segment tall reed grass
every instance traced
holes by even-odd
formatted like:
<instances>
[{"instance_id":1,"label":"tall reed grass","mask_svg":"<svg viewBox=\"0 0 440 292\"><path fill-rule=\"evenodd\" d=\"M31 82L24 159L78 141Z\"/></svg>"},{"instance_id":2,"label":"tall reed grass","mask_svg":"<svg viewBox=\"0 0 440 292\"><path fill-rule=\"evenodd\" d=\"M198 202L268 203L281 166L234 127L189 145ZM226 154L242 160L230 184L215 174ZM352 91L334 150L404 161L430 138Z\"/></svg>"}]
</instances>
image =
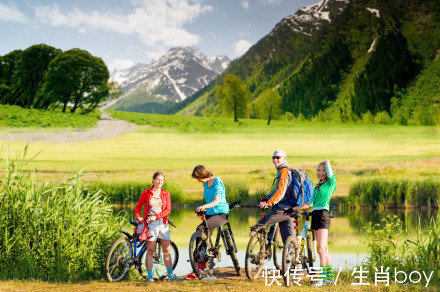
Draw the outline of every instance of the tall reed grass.
<instances>
[{"instance_id":1,"label":"tall reed grass","mask_svg":"<svg viewBox=\"0 0 440 292\"><path fill-rule=\"evenodd\" d=\"M109 183L100 182L99 180L88 185L86 191L91 192L100 192L114 204L127 205L131 205L137 203L143 191L151 187L151 183L140 182L132 181ZM192 202L179 185L166 181L165 182L162 188L167 191L170 192L172 204L183 204L192 203Z\"/></svg>"},{"instance_id":2,"label":"tall reed grass","mask_svg":"<svg viewBox=\"0 0 440 292\"><path fill-rule=\"evenodd\" d=\"M86 280L102 278L104 270L105 257L118 229L122 227L125 218L118 218L113 215L112 207L104 197L98 192L85 192L81 179L81 173L57 183L44 181L39 181L34 172L25 172L24 169L29 162L26 158L27 145L22 155L15 160L9 160L9 153L1 151L0 159L3 165L0 172L0 279L36 279L62 281Z\"/></svg>"},{"instance_id":3,"label":"tall reed grass","mask_svg":"<svg viewBox=\"0 0 440 292\"><path fill-rule=\"evenodd\" d=\"M381 224L370 222L364 226L366 237L363 241L369 247L369 254L363 264L370 271L380 270L381 266L390 268L390 278L394 278L395 271L403 271L408 275L415 271L422 273L423 270L427 275L432 275L429 286L440 286L440 268L439 264L440 258L440 226L439 217L430 220L428 225L422 228L422 220L419 218L418 230L416 238L409 238L402 226L402 221L396 216L388 216L383 218Z\"/></svg>"},{"instance_id":4,"label":"tall reed grass","mask_svg":"<svg viewBox=\"0 0 440 292\"><path fill-rule=\"evenodd\" d=\"M429 177L427 178L414 180L406 179L392 179L380 178L362 179L351 185L347 199L347 204L351 207L368 207L397 208L414 207L419 208L423 207L428 208L438 208L440 196L440 178Z\"/></svg>"}]
</instances>

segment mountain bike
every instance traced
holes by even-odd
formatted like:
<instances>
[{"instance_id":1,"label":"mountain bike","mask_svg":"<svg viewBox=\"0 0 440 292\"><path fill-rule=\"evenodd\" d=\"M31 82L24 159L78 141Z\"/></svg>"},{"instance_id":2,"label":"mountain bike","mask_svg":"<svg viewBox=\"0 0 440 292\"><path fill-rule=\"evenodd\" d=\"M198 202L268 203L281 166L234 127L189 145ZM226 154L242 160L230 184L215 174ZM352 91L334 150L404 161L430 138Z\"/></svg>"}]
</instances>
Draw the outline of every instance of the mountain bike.
<instances>
[{"instance_id":1,"label":"mountain bike","mask_svg":"<svg viewBox=\"0 0 440 292\"><path fill-rule=\"evenodd\" d=\"M248 279L253 280L257 279L260 275L264 267L265 263L270 261L273 255L273 261L275 266L278 270L282 270L282 253L284 248L280 233L279 224L276 223L270 226L264 226L258 229L254 229L251 227L250 239L247 248L245 258L245 268ZM261 213L261 218L265 218L265 211ZM272 238L268 238L268 234L273 234Z\"/></svg>"},{"instance_id":2,"label":"mountain bike","mask_svg":"<svg viewBox=\"0 0 440 292\"><path fill-rule=\"evenodd\" d=\"M106 270L106 276L109 282L118 282L124 279L133 265L142 277L146 279L148 276L144 272L146 268L147 241L140 241L139 238L138 228L141 222L135 221L129 221L134 227L132 236L126 230L118 230L126 236L124 237L118 238L111 246L106 259L105 272ZM157 241L154 254L153 255L153 275L159 279L164 279L167 273L166 267L163 259L164 257L163 251L160 242ZM179 255L178 249L175 243L171 241L170 244L170 251L173 269L175 269L178 261ZM168 224L176 228L172 221L168 219ZM149 228L147 223L145 228Z\"/></svg>"},{"instance_id":3,"label":"mountain bike","mask_svg":"<svg viewBox=\"0 0 440 292\"><path fill-rule=\"evenodd\" d=\"M310 222L311 212L305 212L301 213L287 210L291 212L286 212L289 216L294 218L294 222L296 231L296 235L289 236L286 240L283 252L282 265L283 276L286 283L288 282L287 278L289 277L290 271L299 266L304 270L310 271L316 260L316 241L313 233L310 227ZM298 228L299 220L298 220L301 215L305 217L305 222L301 234Z\"/></svg>"},{"instance_id":4,"label":"mountain bike","mask_svg":"<svg viewBox=\"0 0 440 292\"><path fill-rule=\"evenodd\" d=\"M220 242L221 237L226 250L226 254L230 256L237 274L240 276L241 272L236 253L238 252L233 233L229 221L222 226L217 227L217 235L214 245L212 242L211 236L200 231L196 231L191 237L189 245L189 260L194 273L201 280L206 268L212 271L215 265L214 259L217 263L221 261ZM208 232L209 228L205 216L207 210L203 210L197 213L203 222L206 232ZM240 201L229 204L229 210L239 206ZM214 234L215 230L211 233Z\"/></svg>"}]
</instances>

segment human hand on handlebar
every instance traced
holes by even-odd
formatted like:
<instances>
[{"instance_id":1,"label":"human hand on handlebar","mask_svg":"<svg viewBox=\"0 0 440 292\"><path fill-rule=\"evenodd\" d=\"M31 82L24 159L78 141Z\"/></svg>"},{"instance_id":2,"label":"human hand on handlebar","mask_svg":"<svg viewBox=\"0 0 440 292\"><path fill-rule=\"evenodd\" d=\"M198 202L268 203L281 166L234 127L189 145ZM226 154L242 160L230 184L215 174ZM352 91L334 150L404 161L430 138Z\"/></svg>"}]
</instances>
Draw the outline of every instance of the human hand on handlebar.
<instances>
[{"instance_id":1,"label":"human hand on handlebar","mask_svg":"<svg viewBox=\"0 0 440 292\"><path fill-rule=\"evenodd\" d=\"M198 206L195 210L196 214L197 213L207 210L202 206Z\"/></svg>"},{"instance_id":2,"label":"human hand on handlebar","mask_svg":"<svg viewBox=\"0 0 440 292\"><path fill-rule=\"evenodd\" d=\"M261 209L264 209L269 208L270 205L269 204L267 201L261 201L259 205L260 210Z\"/></svg>"},{"instance_id":3,"label":"human hand on handlebar","mask_svg":"<svg viewBox=\"0 0 440 292\"><path fill-rule=\"evenodd\" d=\"M147 216L146 223L148 223L152 222L156 220L156 216L154 214L153 216L149 215L151 216Z\"/></svg>"}]
</instances>

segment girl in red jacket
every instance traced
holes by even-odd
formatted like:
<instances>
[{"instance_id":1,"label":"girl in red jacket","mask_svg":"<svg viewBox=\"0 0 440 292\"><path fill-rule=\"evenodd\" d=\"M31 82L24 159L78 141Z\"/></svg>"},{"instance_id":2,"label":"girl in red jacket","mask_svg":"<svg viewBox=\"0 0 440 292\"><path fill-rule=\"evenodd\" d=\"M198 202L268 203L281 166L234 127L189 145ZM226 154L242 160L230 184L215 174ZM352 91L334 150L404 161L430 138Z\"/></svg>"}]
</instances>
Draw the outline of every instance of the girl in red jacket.
<instances>
[{"instance_id":1,"label":"girl in red jacket","mask_svg":"<svg viewBox=\"0 0 440 292\"><path fill-rule=\"evenodd\" d=\"M165 178L163 172L156 172L153 176L153 186L143 192L135 208L135 216L138 221L142 221L149 226L143 229L140 236L140 240L147 240L147 252L146 261L148 277L147 282L152 282L154 281L152 273L153 260L153 256L155 249L156 241L160 240L164 255L164 261L167 268L168 280L182 280L173 273L172 262L170 254L170 233L167 216L170 214L171 206L170 193L162 189ZM145 205L143 218L140 215L141 208Z\"/></svg>"}]
</instances>

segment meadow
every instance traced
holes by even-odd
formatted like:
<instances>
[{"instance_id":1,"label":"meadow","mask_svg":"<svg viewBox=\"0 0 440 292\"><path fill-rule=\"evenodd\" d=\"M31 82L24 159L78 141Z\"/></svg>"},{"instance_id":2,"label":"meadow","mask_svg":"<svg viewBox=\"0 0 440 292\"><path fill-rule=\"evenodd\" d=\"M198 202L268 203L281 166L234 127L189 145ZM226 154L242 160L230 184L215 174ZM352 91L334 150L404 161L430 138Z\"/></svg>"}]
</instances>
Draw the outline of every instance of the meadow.
<instances>
[{"instance_id":1,"label":"meadow","mask_svg":"<svg viewBox=\"0 0 440 292\"><path fill-rule=\"evenodd\" d=\"M26 109L19 106L5 105L0 105L0 129L3 131L9 131L13 132L22 131L44 130L65 129L86 129L94 126L101 116L101 112L96 110L88 114L83 115L79 113L71 113L68 111L63 113L61 108L56 108L55 110L33 109Z\"/></svg>"},{"instance_id":2,"label":"meadow","mask_svg":"<svg viewBox=\"0 0 440 292\"><path fill-rule=\"evenodd\" d=\"M338 183L336 198L348 196L350 187L366 179L415 180L427 180L440 175L440 128L436 127L351 125L316 123L301 121L275 121L268 128L263 120L243 120L239 124L225 119L190 117L169 117L139 114L135 122L140 125L150 124L136 132L109 139L71 143L49 143L33 142L28 145L27 157L33 157L31 162L23 166L24 173L38 178L35 183L40 184L46 179L54 181L55 187L48 182L36 193L47 194L46 188L60 190L61 194L70 194L70 178L81 170L85 186L73 185L75 195L72 199L78 198L78 193L88 190L93 194L99 189L113 194L122 190L134 199L138 190L150 184L152 174L158 170L165 171L167 186L178 198L179 204L192 203L202 200L202 186L190 177L194 165L206 164L230 186L235 186L229 193L255 200L270 190L275 173L271 159L273 150L281 148L287 152L290 166L304 168L310 173L312 180L316 182L315 170L317 163L327 158L331 160ZM335 252L344 251L348 245L358 249L362 248L357 236L357 229L369 221L361 216L357 216L359 222L354 228L346 218L335 218L330 248ZM0 283L0 288L19 287L31 290L33 286L60 289L117 289L128 286L109 286L101 282L82 283L82 288L76 288L70 284L55 284L12 281ZM247 244L248 226L258 219L258 214L248 214L243 211L230 216L233 226L237 226L236 232L243 235L238 238L238 244L241 249ZM173 239L184 246L187 241L187 234L192 232L199 219L178 214L191 211L176 209L175 218L180 231L173 234ZM213 287L220 289L252 289L262 286L263 282L255 283L227 279L213 282ZM27 143L0 141L3 146L1 153L12 159L17 158L19 162ZM206 288L202 283L185 282L181 284L167 284L165 289L198 290ZM121 195L112 199L116 203L126 204L125 197ZM425 238L418 239L413 233L412 238L421 241L417 246L435 246L424 244ZM134 281L132 285L145 289L144 282ZM341 283L343 289L352 287L349 282ZM394 285L390 290L400 290L403 285ZM27 196L31 195L32 188L28 183ZM211 131L217 124L222 125L219 130ZM108 225L103 228L109 232L104 237L111 235ZM0 129L4 131L12 130L10 126ZM91 202L85 201L92 209L93 197ZM77 267L83 266L80 257ZM50 209L40 201L46 211ZM16 221L20 226L23 217ZM62 204L60 212L67 209ZM74 275L71 279L82 279ZM244 220L248 224L238 224ZM155 124L162 120L163 125ZM58 198L58 192L52 192ZM85 204L78 200L76 204Z\"/></svg>"},{"instance_id":3,"label":"meadow","mask_svg":"<svg viewBox=\"0 0 440 292\"><path fill-rule=\"evenodd\" d=\"M287 159L292 167L305 169L311 174L312 180L316 182L315 170L317 163L327 158L331 160L338 182L338 189L334 196L344 197L348 195L350 186L361 178L422 178L440 175L440 127L376 125L355 125L307 122L303 121L275 121L268 127L263 120L243 120L239 123L233 123L232 119L168 116L145 114L129 114L133 119L126 119L141 125L152 123L136 132L109 139L71 143L31 143L28 151L31 156L38 154L33 160L32 165L41 176L51 179L60 179L79 170L83 170L84 180L90 184L98 181L103 183L134 182L150 183L153 172L160 170L165 172L167 181L181 188L185 196L193 200L200 198L202 189L200 185L190 177L192 169L199 164L205 164L213 170L214 175L218 175L234 184L245 184L249 194L262 193L269 190L276 173L271 162L271 155L274 149L284 149L288 155ZM14 155L25 147L26 142L8 142L1 142ZM212 124L222 124L221 131L210 131ZM124 118L128 113L111 112L114 117Z\"/></svg>"}]
</instances>

